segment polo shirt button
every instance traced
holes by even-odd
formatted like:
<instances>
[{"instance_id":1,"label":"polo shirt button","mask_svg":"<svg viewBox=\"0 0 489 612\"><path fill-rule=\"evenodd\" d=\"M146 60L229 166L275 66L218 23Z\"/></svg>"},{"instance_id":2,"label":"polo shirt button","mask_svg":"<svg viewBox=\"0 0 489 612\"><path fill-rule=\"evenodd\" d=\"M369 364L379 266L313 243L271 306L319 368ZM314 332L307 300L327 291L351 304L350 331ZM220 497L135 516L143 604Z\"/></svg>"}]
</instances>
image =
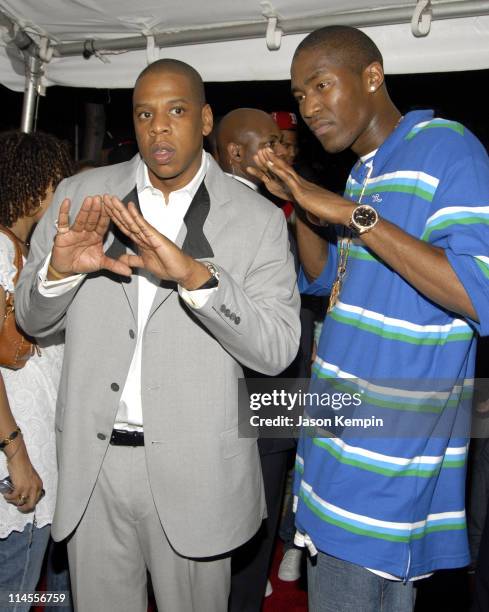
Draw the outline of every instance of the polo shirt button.
<instances>
[{"instance_id":1,"label":"polo shirt button","mask_svg":"<svg viewBox=\"0 0 489 612\"><path fill-rule=\"evenodd\" d=\"M230 309L226 309L226 311L224 313L226 317L230 317L231 312Z\"/></svg>"},{"instance_id":2,"label":"polo shirt button","mask_svg":"<svg viewBox=\"0 0 489 612\"><path fill-rule=\"evenodd\" d=\"M231 321L234 321L236 317L235 313L231 313L229 319L230 317Z\"/></svg>"},{"instance_id":3,"label":"polo shirt button","mask_svg":"<svg viewBox=\"0 0 489 612\"><path fill-rule=\"evenodd\" d=\"M129 331L129 335L131 339L134 339L135 337L135 333L133 329L130 329Z\"/></svg>"},{"instance_id":4,"label":"polo shirt button","mask_svg":"<svg viewBox=\"0 0 489 612\"><path fill-rule=\"evenodd\" d=\"M239 325L241 320L239 316L236 316L235 320L234 321L236 325Z\"/></svg>"},{"instance_id":5,"label":"polo shirt button","mask_svg":"<svg viewBox=\"0 0 489 612\"><path fill-rule=\"evenodd\" d=\"M100 440L104 440L108 437L106 435L102 433L98 433L97 436L98 439Z\"/></svg>"},{"instance_id":6,"label":"polo shirt button","mask_svg":"<svg viewBox=\"0 0 489 612\"><path fill-rule=\"evenodd\" d=\"M226 311L226 307L223 303L220 308L220 311L223 313L227 312Z\"/></svg>"},{"instance_id":7,"label":"polo shirt button","mask_svg":"<svg viewBox=\"0 0 489 612\"><path fill-rule=\"evenodd\" d=\"M111 388L114 392L118 391L120 387L119 386L118 384L114 382L114 383L111 384Z\"/></svg>"}]
</instances>

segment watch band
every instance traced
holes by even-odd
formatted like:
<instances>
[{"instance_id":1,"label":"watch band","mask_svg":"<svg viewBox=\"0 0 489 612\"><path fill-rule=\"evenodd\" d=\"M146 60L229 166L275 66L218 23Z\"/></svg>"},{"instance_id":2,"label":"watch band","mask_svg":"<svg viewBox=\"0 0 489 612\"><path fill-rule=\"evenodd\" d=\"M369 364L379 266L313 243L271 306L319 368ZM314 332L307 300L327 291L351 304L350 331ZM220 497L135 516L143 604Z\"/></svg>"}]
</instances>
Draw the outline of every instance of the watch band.
<instances>
[{"instance_id":1,"label":"watch band","mask_svg":"<svg viewBox=\"0 0 489 612\"><path fill-rule=\"evenodd\" d=\"M202 285L193 290L200 290L216 288L218 286L220 274L216 267L210 262L203 261L202 263L206 266L212 276Z\"/></svg>"}]
</instances>

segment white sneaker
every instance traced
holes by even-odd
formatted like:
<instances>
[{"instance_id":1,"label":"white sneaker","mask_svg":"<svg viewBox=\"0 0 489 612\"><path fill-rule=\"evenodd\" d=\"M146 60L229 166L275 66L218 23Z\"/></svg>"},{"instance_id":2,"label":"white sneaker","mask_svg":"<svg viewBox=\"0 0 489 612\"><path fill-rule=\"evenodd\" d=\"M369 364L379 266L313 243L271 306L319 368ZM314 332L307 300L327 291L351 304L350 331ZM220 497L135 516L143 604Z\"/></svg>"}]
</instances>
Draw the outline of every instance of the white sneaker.
<instances>
[{"instance_id":1,"label":"white sneaker","mask_svg":"<svg viewBox=\"0 0 489 612\"><path fill-rule=\"evenodd\" d=\"M273 588L271 584L270 580L267 580L266 590L265 593L265 597L269 597L273 592Z\"/></svg>"},{"instance_id":2,"label":"white sneaker","mask_svg":"<svg viewBox=\"0 0 489 612\"><path fill-rule=\"evenodd\" d=\"M280 564L278 574L278 578L283 581L295 581L299 579L301 575L301 570L302 550L295 548L287 550Z\"/></svg>"}]
</instances>

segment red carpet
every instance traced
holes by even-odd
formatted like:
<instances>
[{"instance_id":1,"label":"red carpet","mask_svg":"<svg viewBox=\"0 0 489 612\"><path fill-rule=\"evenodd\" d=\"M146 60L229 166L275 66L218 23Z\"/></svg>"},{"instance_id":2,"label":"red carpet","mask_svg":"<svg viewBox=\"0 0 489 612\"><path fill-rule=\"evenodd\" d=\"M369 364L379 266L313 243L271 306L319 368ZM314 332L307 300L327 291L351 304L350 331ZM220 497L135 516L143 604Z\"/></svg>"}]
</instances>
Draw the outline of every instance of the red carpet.
<instances>
[{"instance_id":1,"label":"red carpet","mask_svg":"<svg viewBox=\"0 0 489 612\"><path fill-rule=\"evenodd\" d=\"M307 594L305 588L305 580L302 579L295 582L284 582L278 579L277 575L279 566L283 553L282 544L279 542L276 548L271 571L270 578L273 588L273 594L264 600L262 612L307 612ZM156 612L156 606L151 601L147 612ZM43 612L43 606L32 607L32 612ZM38 590L45 590L44 580L43 578L38 586Z\"/></svg>"},{"instance_id":2,"label":"red carpet","mask_svg":"<svg viewBox=\"0 0 489 612\"><path fill-rule=\"evenodd\" d=\"M277 575L280 562L283 554L282 546L280 543L276 548L270 578L274 592L264 601L263 612L307 612L307 596L305 583L304 579L294 582L284 582L278 579Z\"/></svg>"}]
</instances>

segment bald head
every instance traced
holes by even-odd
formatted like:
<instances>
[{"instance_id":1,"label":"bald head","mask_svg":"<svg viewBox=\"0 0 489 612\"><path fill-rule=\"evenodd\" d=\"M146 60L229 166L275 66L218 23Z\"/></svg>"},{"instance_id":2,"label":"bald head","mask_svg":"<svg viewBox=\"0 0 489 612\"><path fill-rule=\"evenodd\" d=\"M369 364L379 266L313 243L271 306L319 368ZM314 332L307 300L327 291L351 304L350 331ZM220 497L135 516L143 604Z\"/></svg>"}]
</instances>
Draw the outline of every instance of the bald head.
<instances>
[{"instance_id":1,"label":"bald head","mask_svg":"<svg viewBox=\"0 0 489 612\"><path fill-rule=\"evenodd\" d=\"M253 156L261 148L269 146L280 156L283 152L280 144L281 134L280 130L269 114L259 109L247 108L240 108L232 111L222 118L218 128L216 139L220 165L224 171L240 176L257 183L257 179L246 172L247 166L254 166Z\"/></svg>"},{"instance_id":2,"label":"bald head","mask_svg":"<svg viewBox=\"0 0 489 612\"><path fill-rule=\"evenodd\" d=\"M379 50L373 41L359 29L347 26L327 26L312 32L300 43L295 52L293 62L302 52L320 48L323 53L328 56L329 60L339 65L349 67L353 72L360 74L366 67L375 62L383 66L383 59Z\"/></svg>"},{"instance_id":3,"label":"bald head","mask_svg":"<svg viewBox=\"0 0 489 612\"><path fill-rule=\"evenodd\" d=\"M201 76L193 67L186 63L175 59L165 58L156 61L148 65L139 75L136 80L135 87L141 79L148 75L163 75L167 73L180 75L185 77L190 84L192 92L195 96L196 100L203 106L206 102L204 85Z\"/></svg>"}]
</instances>

